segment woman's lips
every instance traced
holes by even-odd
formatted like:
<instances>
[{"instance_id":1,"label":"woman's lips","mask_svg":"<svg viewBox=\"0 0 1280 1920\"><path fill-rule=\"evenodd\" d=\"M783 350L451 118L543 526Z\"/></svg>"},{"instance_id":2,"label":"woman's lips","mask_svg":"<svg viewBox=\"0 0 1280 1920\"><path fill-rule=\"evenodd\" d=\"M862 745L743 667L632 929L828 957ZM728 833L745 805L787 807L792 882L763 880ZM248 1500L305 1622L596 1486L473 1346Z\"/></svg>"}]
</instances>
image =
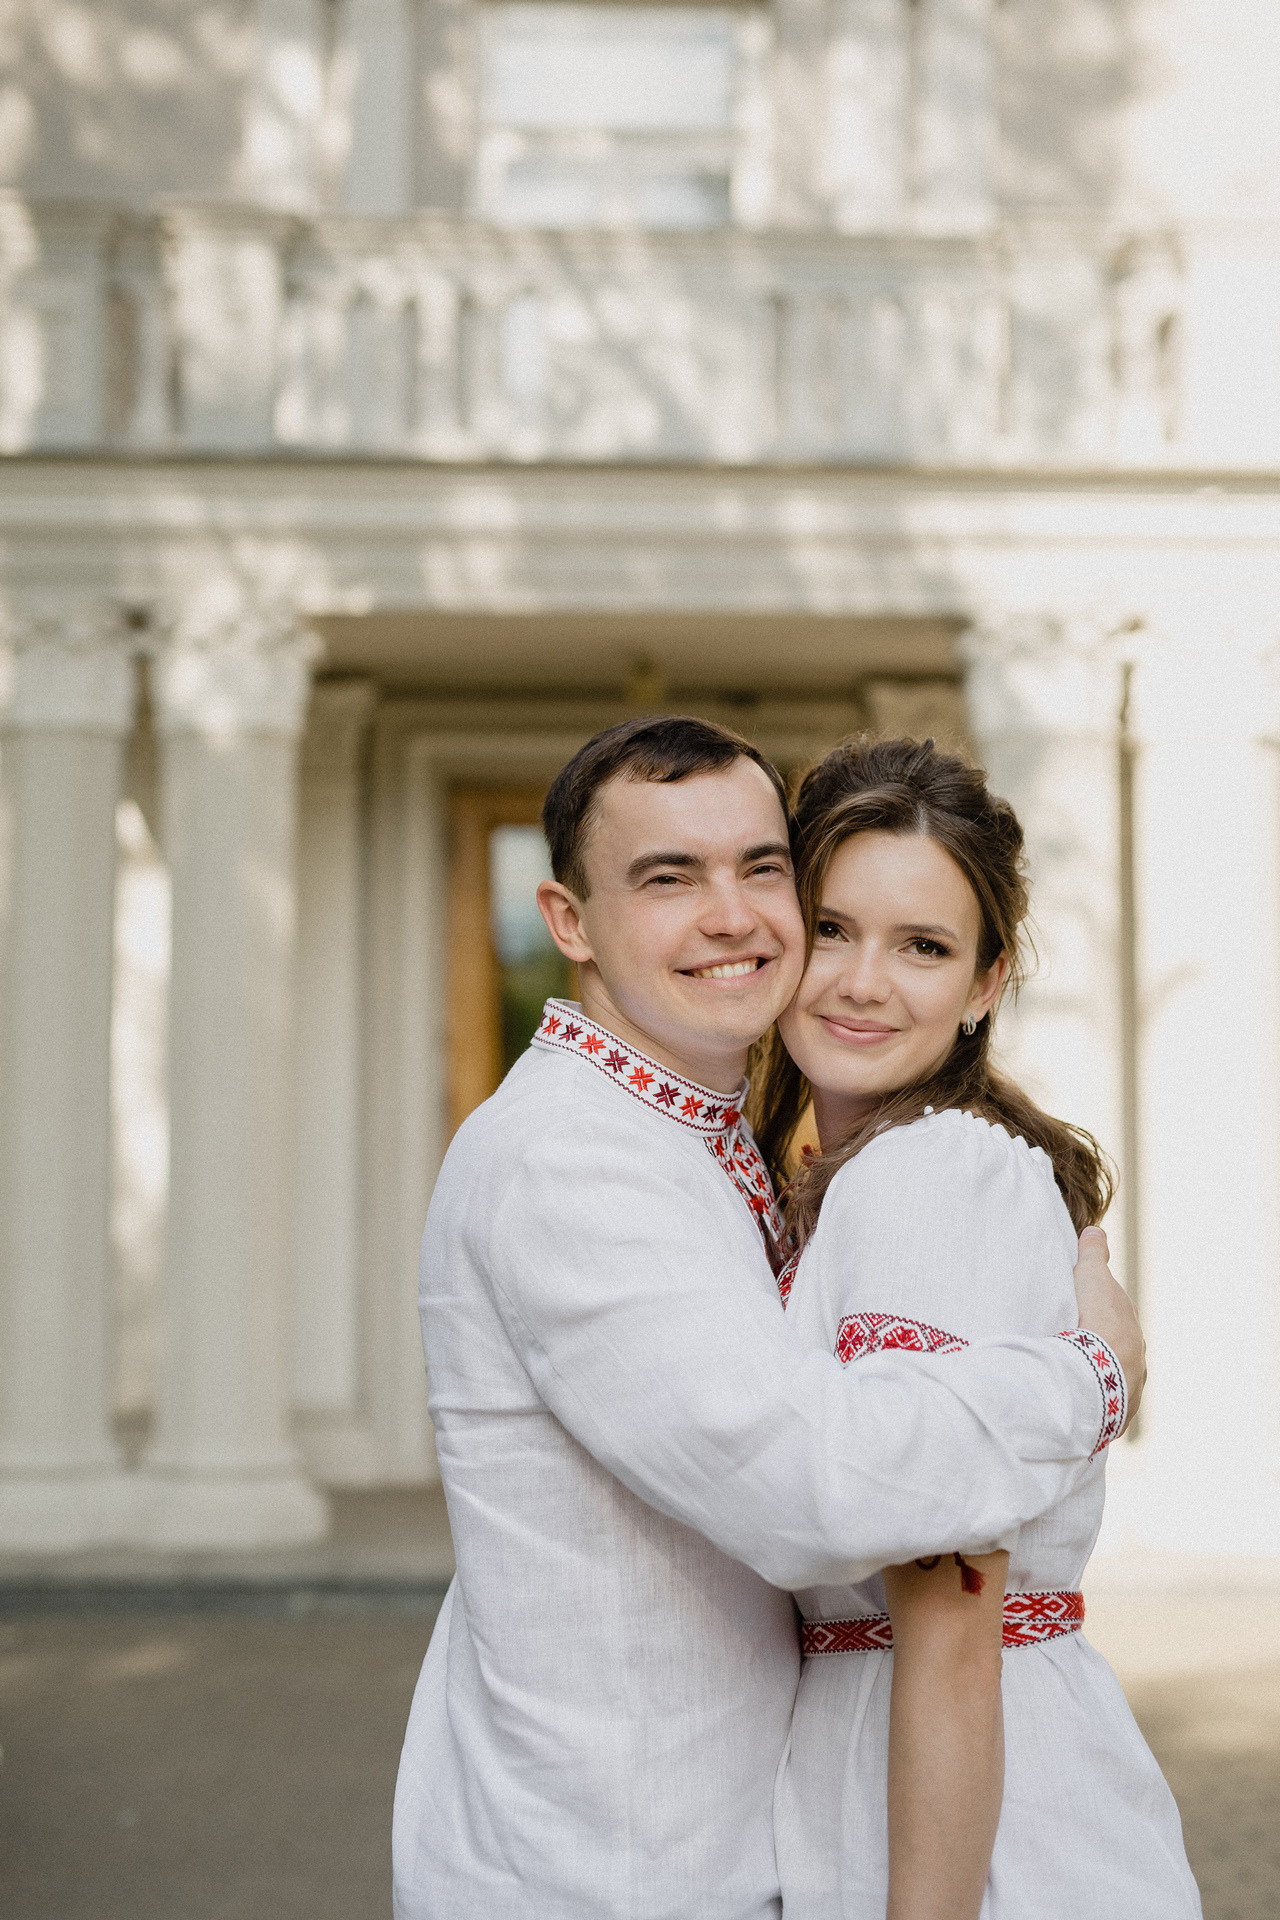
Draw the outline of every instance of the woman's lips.
<instances>
[{"instance_id":1,"label":"woman's lips","mask_svg":"<svg viewBox=\"0 0 1280 1920\"><path fill-rule=\"evenodd\" d=\"M882 1023L838 1021L826 1016L819 1016L820 1021L826 1031L841 1044L859 1047L870 1047L894 1035L898 1030Z\"/></svg>"}]
</instances>

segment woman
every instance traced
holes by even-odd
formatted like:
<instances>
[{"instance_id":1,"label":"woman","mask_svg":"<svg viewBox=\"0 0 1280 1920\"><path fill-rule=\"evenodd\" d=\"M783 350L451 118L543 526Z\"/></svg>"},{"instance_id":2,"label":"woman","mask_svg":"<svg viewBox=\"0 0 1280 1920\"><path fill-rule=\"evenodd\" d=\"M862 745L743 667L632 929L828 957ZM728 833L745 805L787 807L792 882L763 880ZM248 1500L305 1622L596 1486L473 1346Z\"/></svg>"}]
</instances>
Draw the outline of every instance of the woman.
<instances>
[{"instance_id":1,"label":"woman","mask_svg":"<svg viewBox=\"0 0 1280 1920\"><path fill-rule=\"evenodd\" d=\"M768 1067L758 1135L776 1173L783 1168L810 1098L819 1138L788 1191L800 1253L782 1280L789 1316L801 1338L851 1363L888 1345L944 1352L983 1337L1051 1333L1076 1326L1071 1274L1078 1231L1099 1221L1112 1193L1109 1168L1091 1137L1044 1114L991 1064L992 1025L1001 995L1020 980L1027 898L1019 823L979 773L926 742L843 745L807 776L798 799L799 888L812 950ZM1174 1802L1108 1667L1080 1635L1080 1580L1102 1518L1104 1462L1096 1457L1065 1502L1009 1539L939 1542L940 1554L852 1587L799 1593L806 1656L776 1802L779 1863L787 1920L1089 1920L1189 1920L1201 1912ZM903 1431L901 1484L911 1482L910 1431Z\"/></svg>"}]
</instances>

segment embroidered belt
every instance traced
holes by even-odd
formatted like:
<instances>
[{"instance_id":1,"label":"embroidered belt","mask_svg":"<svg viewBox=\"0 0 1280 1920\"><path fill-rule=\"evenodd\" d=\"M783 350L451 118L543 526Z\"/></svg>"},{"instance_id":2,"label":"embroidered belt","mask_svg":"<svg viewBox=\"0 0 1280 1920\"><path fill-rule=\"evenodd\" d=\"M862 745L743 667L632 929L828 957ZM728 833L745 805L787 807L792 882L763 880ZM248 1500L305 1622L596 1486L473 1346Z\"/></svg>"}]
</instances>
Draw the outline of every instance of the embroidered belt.
<instances>
[{"instance_id":1,"label":"embroidered belt","mask_svg":"<svg viewBox=\"0 0 1280 1920\"><path fill-rule=\"evenodd\" d=\"M1079 1631L1085 1616L1084 1595L1078 1591L1037 1591L1004 1596L1002 1645L1007 1648L1039 1644ZM807 1658L823 1655L878 1651L892 1648L893 1638L890 1617L884 1613L853 1618L829 1620L803 1620L801 1630L802 1654Z\"/></svg>"}]
</instances>

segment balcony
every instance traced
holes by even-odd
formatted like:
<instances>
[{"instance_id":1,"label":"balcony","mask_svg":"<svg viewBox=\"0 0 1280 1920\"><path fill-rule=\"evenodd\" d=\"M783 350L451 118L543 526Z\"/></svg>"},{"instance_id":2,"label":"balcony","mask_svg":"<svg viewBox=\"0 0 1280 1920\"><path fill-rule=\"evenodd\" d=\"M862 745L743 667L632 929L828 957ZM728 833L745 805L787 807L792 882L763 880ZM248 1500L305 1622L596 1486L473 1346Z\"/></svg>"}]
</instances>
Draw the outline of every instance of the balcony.
<instances>
[{"instance_id":1,"label":"balcony","mask_svg":"<svg viewBox=\"0 0 1280 1920\"><path fill-rule=\"evenodd\" d=\"M722 230L692 234L509 231L463 218L303 220L234 207L175 206L144 220L104 207L28 203L0 200L0 449L391 457L447 462L907 463L940 468L1118 468L1182 464L1182 272L1175 240L1049 224L957 239Z\"/></svg>"}]
</instances>

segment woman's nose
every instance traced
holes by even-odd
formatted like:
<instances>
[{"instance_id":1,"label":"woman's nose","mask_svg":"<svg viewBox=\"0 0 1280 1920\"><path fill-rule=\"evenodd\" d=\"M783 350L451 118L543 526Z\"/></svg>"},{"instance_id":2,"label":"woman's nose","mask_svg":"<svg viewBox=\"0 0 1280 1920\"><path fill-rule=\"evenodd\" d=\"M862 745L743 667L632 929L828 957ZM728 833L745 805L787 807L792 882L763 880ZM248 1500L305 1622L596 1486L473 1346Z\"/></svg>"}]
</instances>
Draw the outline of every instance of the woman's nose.
<instances>
[{"instance_id":1,"label":"woman's nose","mask_svg":"<svg viewBox=\"0 0 1280 1920\"><path fill-rule=\"evenodd\" d=\"M889 988L885 955L869 944L851 953L841 975L840 990L845 997L859 1004L884 1001L888 996Z\"/></svg>"}]
</instances>

